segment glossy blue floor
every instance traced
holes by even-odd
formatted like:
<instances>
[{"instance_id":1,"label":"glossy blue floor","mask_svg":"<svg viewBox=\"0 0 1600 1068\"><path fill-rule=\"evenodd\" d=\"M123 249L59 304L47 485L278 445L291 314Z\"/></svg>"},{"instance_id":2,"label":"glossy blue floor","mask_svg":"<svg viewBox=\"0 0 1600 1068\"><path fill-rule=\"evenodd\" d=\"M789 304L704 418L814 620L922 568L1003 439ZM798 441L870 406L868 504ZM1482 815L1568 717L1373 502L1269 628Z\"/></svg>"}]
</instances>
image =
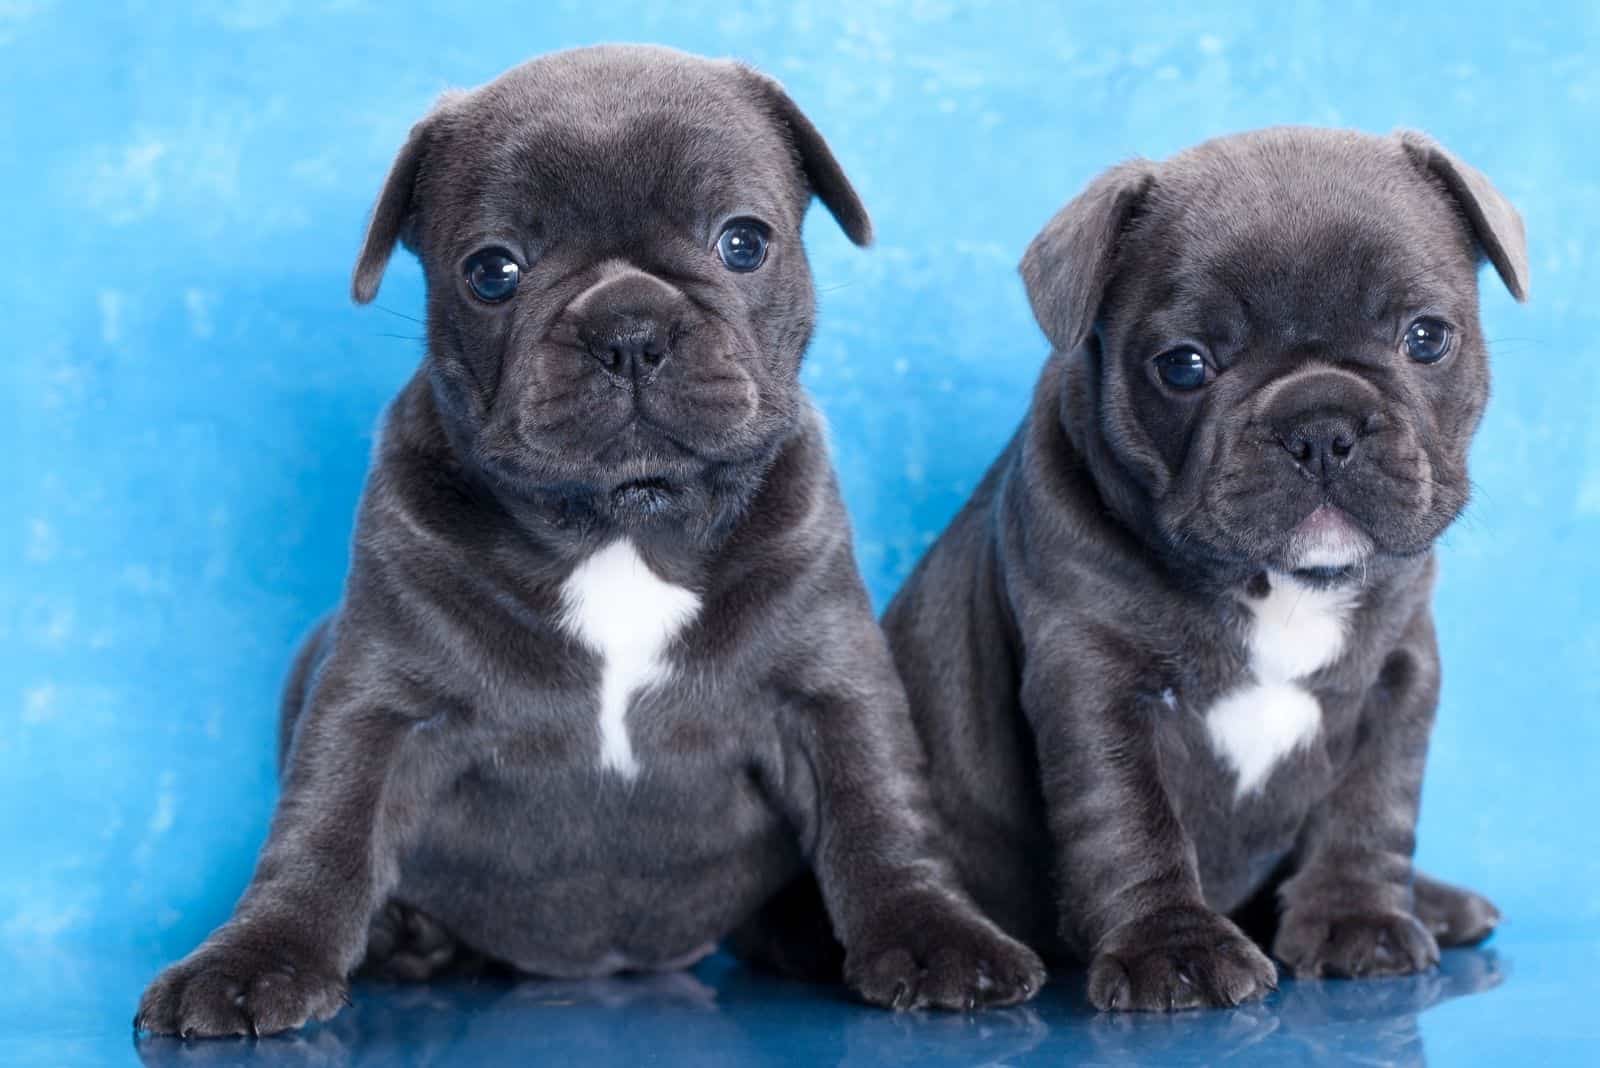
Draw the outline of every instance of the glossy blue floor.
<instances>
[{"instance_id":1,"label":"glossy blue floor","mask_svg":"<svg viewBox=\"0 0 1600 1068\"><path fill-rule=\"evenodd\" d=\"M1600 7L1578 0L1521 7L1375 3L1186 5L1178 15L1127 2L1020 5L905 2L451 5L243 0L191 15L169 4L23 2L0 3L0 318L4 325L0 587L0 1063L604 1063L1273 1063L1593 1064L1600 1060L1600 856L1594 827L1600 738L1600 422ZM1422 863L1497 900L1508 921L1485 949L1447 953L1438 973L1394 982L1289 983L1267 1003L1233 1011L1132 1018L1091 1014L1078 975L1064 974L1031 1006L969 1017L883 1014L823 991L754 976L720 956L683 975L582 984L532 982L355 988L353 1005L326 1027L262 1042L134 1041L128 1025L141 985L221 920L244 883L273 802L273 724L279 683L298 635L336 598L375 419L418 359L422 288L413 262L396 263L375 308L347 303L347 274L378 183L408 127L442 88L479 83L532 53L601 40L648 40L752 61L782 78L830 139L878 222L879 244L859 252L819 218L808 236L823 309L804 379L827 415L868 581L881 606L1012 431L1046 350L1013 268L1028 239L1097 169L1134 153L1160 157L1209 135L1279 122L1424 128L1491 176L1525 215L1533 255L1532 303L1523 308L1486 283L1483 316L1494 354L1495 396L1474 453L1475 505L1444 542L1438 612L1446 682L1420 828Z\"/></svg>"}]
</instances>

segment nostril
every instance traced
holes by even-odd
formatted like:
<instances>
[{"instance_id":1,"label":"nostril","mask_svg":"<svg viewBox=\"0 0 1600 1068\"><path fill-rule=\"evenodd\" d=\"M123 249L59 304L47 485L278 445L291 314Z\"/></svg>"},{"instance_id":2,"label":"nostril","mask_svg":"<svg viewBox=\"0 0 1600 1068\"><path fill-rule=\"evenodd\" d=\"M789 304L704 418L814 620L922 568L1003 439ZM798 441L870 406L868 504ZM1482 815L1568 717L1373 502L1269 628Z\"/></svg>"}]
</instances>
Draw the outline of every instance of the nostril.
<instances>
[{"instance_id":1,"label":"nostril","mask_svg":"<svg viewBox=\"0 0 1600 1068\"><path fill-rule=\"evenodd\" d=\"M609 374L618 379L640 379L646 375L653 375L670 354L670 345L660 329L653 324L632 322L608 328L580 333L579 337L588 353Z\"/></svg>"},{"instance_id":2,"label":"nostril","mask_svg":"<svg viewBox=\"0 0 1600 1068\"><path fill-rule=\"evenodd\" d=\"M665 345L656 339L652 338L639 349L639 358L642 365L648 368L655 368L664 360L667 354L667 349Z\"/></svg>"},{"instance_id":3,"label":"nostril","mask_svg":"<svg viewBox=\"0 0 1600 1068\"><path fill-rule=\"evenodd\" d=\"M1278 430L1279 440L1285 450L1305 474L1327 480L1349 464L1359 445L1361 431L1357 423L1347 418L1314 414L1309 417L1297 419Z\"/></svg>"}]
</instances>

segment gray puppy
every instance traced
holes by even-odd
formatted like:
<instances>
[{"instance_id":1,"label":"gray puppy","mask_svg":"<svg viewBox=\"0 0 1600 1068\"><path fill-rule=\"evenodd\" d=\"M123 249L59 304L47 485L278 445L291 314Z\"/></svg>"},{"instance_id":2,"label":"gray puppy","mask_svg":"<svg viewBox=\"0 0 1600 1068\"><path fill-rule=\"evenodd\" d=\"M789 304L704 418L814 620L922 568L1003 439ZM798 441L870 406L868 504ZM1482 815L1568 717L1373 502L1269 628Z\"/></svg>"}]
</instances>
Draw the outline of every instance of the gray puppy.
<instances>
[{"instance_id":1,"label":"gray puppy","mask_svg":"<svg viewBox=\"0 0 1600 1068\"><path fill-rule=\"evenodd\" d=\"M1261 913L1273 953L1298 976L1406 974L1435 964L1439 947L1484 939L1499 918L1488 901L1413 872L1412 859L1425 756L1440 687L1431 606L1435 541L1468 501L1467 450L1488 396L1487 354L1478 319L1476 267L1485 255L1519 300L1528 286L1522 221L1484 177L1425 136L1277 129L1208 142L1160 164L1136 159L1105 172L1046 226L1020 265L1033 308L1053 347L1023 427L891 606L884 621L929 758L935 797L965 882L991 916L1040 950L1087 958L1090 1001L1101 1009L1165 1009L1241 1003L1273 988L1276 968L1234 921Z\"/></svg>"},{"instance_id":2,"label":"gray puppy","mask_svg":"<svg viewBox=\"0 0 1600 1068\"><path fill-rule=\"evenodd\" d=\"M821 137L776 83L747 68L656 49L615 47L560 53L517 68L480 90L450 97L414 128L385 182L354 275L354 298L370 302L397 241L419 255L427 280L427 358L390 408L361 505L345 598L301 651L285 695L280 739L281 797L253 879L230 919L144 993L136 1028L209 1036L280 1031L336 1012L354 967L419 978L472 955L532 973L566 977L683 968L736 929L751 954L794 969L809 963L770 951L764 928L788 906L773 895L809 865L847 956L845 977L871 1003L956 1008L1025 1000L1044 978L1038 957L982 917L929 846L927 799L903 692L853 561L850 532L817 417L797 381L815 310L800 223L815 193L858 245L870 241L868 216Z\"/></svg>"}]
</instances>

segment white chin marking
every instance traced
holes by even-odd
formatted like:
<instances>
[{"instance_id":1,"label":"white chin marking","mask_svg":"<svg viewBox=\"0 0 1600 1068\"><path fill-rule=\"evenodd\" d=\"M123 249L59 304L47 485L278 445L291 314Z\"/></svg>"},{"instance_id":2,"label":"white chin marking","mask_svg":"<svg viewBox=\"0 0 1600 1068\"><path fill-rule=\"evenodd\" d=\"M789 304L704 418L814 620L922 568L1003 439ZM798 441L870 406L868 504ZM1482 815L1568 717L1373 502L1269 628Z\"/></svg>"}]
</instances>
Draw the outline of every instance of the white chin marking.
<instances>
[{"instance_id":1,"label":"white chin marking","mask_svg":"<svg viewBox=\"0 0 1600 1068\"><path fill-rule=\"evenodd\" d=\"M1315 589L1282 574L1270 574L1270 589L1263 598L1243 598L1252 615L1247 643L1252 680L1219 698L1204 717L1213 749L1236 772L1236 801L1261 788L1280 761L1313 739L1320 728L1321 705L1300 682L1337 659L1344 647L1348 618L1356 603L1355 591L1345 589Z\"/></svg>"},{"instance_id":2,"label":"white chin marking","mask_svg":"<svg viewBox=\"0 0 1600 1068\"><path fill-rule=\"evenodd\" d=\"M1288 562L1292 569L1349 567L1367 558L1373 550L1373 543L1366 534L1343 520L1316 525L1312 530L1294 535L1289 547Z\"/></svg>"},{"instance_id":3,"label":"white chin marking","mask_svg":"<svg viewBox=\"0 0 1600 1068\"><path fill-rule=\"evenodd\" d=\"M663 656L668 645L695 616L701 605L697 593L661 580L651 571L630 541L623 539L611 544L580 563L560 590L564 609L561 625L600 659L602 673L599 697L600 766L632 779L639 769L627 730L626 715L633 696L670 675L671 666Z\"/></svg>"}]
</instances>

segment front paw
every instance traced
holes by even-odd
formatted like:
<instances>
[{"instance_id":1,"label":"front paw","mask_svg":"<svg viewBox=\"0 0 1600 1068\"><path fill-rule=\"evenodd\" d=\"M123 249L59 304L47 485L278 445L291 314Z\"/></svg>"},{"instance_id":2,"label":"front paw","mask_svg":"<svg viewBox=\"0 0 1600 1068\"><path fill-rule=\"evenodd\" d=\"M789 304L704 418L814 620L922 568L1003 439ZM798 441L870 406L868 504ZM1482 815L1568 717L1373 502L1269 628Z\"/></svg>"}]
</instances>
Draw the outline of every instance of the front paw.
<instances>
[{"instance_id":1,"label":"front paw","mask_svg":"<svg viewBox=\"0 0 1600 1068\"><path fill-rule=\"evenodd\" d=\"M1408 975L1431 968L1439 962L1439 947L1434 937L1412 913L1402 910L1378 910L1340 915L1328 915L1291 908L1285 912L1273 947L1273 953L1299 978L1342 977L1353 978Z\"/></svg>"},{"instance_id":2,"label":"front paw","mask_svg":"<svg viewBox=\"0 0 1600 1068\"><path fill-rule=\"evenodd\" d=\"M1260 999L1276 988L1277 974L1274 965L1234 923L1205 908L1184 906L1127 922L1106 936L1091 962L1088 979L1088 998L1097 1010L1169 1011L1208 1007L1229 1007Z\"/></svg>"},{"instance_id":3,"label":"front paw","mask_svg":"<svg viewBox=\"0 0 1600 1068\"><path fill-rule=\"evenodd\" d=\"M250 937L249 943L215 936L188 957L164 970L144 993L133 1024L136 1031L195 1037L270 1034L301 1027L312 1019L327 1020L346 1002L346 984L339 973L287 948L289 944L264 935Z\"/></svg>"},{"instance_id":4,"label":"front paw","mask_svg":"<svg viewBox=\"0 0 1600 1068\"><path fill-rule=\"evenodd\" d=\"M848 948L844 968L845 981L868 1002L902 1011L927 1007L961 1011L1018 1004L1033 997L1045 982L1045 969L1038 956L965 904L941 898L882 909L874 923Z\"/></svg>"}]
</instances>

